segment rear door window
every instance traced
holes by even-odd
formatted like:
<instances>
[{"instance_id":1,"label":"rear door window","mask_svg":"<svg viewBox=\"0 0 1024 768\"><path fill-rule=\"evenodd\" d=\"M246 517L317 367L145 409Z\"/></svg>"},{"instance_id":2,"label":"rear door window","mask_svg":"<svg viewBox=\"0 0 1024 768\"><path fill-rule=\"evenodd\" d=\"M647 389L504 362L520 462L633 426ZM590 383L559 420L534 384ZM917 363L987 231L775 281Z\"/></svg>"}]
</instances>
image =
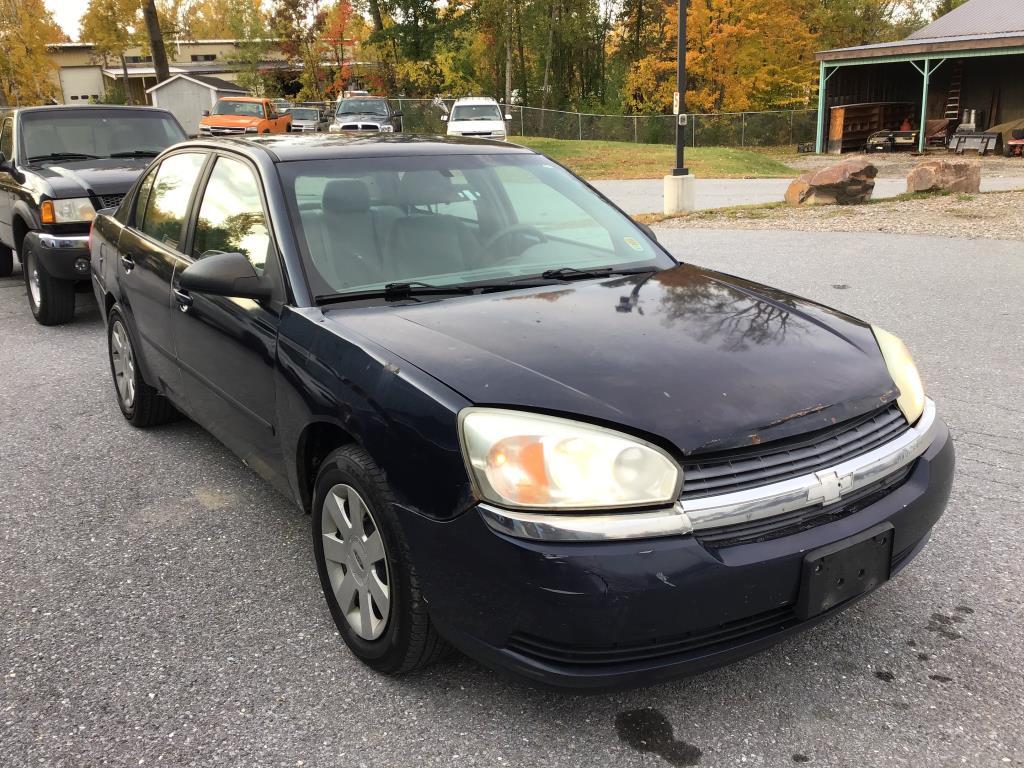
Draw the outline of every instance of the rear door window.
<instances>
[{"instance_id":1,"label":"rear door window","mask_svg":"<svg viewBox=\"0 0 1024 768\"><path fill-rule=\"evenodd\" d=\"M194 153L181 153L166 158L161 164L155 175L152 189L149 195L140 229L145 234L173 250L181 250L182 234L193 190L206 158L206 154Z\"/></svg>"}]
</instances>

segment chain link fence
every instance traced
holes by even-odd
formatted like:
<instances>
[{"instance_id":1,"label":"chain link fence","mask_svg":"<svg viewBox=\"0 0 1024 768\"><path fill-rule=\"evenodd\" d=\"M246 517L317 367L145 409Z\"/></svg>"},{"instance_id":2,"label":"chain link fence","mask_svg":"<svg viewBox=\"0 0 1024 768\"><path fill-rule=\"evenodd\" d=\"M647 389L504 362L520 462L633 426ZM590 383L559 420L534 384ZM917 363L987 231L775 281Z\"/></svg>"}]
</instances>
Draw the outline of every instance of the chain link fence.
<instances>
[{"instance_id":1,"label":"chain link fence","mask_svg":"<svg viewBox=\"0 0 1024 768\"><path fill-rule=\"evenodd\" d=\"M655 144L675 144L675 115L610 115L573 112L521 106L505 107L512 119L509 123L509 135L575 140L600 140ZM786 110L780 111L707 114L689 114L685 134L686 146L743 147L782 146L803 144L814 140L817 114L816 110ZM403 130L412 133L444 133L446 128L440 117L451 109L454 100L404 99L392 99L393 108L403 112Z\"/></svg>"}]
</instances>

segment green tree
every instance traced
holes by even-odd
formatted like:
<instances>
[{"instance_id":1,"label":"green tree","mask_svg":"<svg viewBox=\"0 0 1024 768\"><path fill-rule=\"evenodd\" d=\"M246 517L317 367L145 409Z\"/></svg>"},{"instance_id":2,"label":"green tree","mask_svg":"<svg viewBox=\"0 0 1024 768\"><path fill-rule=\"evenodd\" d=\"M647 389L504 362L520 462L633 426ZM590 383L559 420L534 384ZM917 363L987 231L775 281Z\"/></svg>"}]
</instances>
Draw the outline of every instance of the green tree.
<instances>
[{"instance_id":1,"label":"green tree","mask_svg":"<svg viewBox=\"0 0 1024 768\"><path fill-rule=\"evenodd\" d=\"M123 75L124 83L125 103L132 104L133 100L129 83L128 71L125 55L127 50L139 44L142 25L140 0L90 0L80 23L80 36L83 41L91 43L95 52L105 60L110 56L119 60Z\"/></svg>"},{"instance_id":2,"label":"green tree","mask_svg":"<svg viewBox=\"0 0 1024 768\"><path fill-rule=\"evenodd\" d=\"M953 10L963 4L967 0L937 0L931 15L931 19L933 20L937 19Z\"/></svg>"}]
</instances>

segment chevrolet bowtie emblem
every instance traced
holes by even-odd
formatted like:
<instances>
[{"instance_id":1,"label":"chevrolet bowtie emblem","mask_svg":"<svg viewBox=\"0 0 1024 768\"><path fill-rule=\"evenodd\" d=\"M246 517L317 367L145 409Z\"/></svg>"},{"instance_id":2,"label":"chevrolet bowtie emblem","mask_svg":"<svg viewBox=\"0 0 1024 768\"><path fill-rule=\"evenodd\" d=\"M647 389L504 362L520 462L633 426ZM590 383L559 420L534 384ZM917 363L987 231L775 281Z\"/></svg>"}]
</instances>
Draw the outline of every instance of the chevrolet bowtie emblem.
<instances>
[{"instance_id":1,"label":"chevrolet bowtie emblem","mask_svg":"<svg viewBox=\"0 0 1024 768\"><path fill-rule=\"evenodd\" d=\"M839 501L842 495L852 487L853 481L853 474L848 474L840 476L833 470L814 473L819 483L808 489L808 502L813 503L819 503L825 506Z\"/></svg>"}]
</instances>

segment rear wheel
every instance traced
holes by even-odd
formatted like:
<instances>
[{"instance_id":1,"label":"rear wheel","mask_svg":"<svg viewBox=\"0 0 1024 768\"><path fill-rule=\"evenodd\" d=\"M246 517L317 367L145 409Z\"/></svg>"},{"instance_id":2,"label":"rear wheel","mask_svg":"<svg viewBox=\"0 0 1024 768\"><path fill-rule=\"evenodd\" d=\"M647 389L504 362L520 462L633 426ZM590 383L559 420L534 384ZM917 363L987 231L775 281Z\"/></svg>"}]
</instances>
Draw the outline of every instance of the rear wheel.
<instances>
[{"instance_id":1,"label":"rear wheel","mask_svg":"<svg viewBox=\"0 0 1024 768\"><path fill-rule=\"evenodd\" d=\"M33 315L39 323L47 326L67 323L73 319L75 307L75 286L74 281L56 279L49 274L36 255L30 242L26 240L23 244L21 258L30 307Z\"/></svg>"},{"instance_id":2,"label":"rear wheel","mask_svg":"<svg viewBox=\"0 0 1024 768\"><path fill-rule=\"evenodd\" d=\"M362 447L351 445L334 450L324 461L317 476L312 518L314 555L328 607L343 640L359 659L380 673L399 674L424 667L445 655L450 649L433 628L403 532L394 512L394 498L382 472Z\"/></svg>"},{"instance_id":3,"label":"rear wheel","mask_svg":"<svg viewBox=\"0 0 1024 768\"><path fill-rule=\"evenodd\" d=\"M108 350L112 374L120 410L127 421L136 427L145 428L173 420L177 414L172 405L153 388L146 384L138 367L132 341L120 312L115 309L109 313L108 328Z\"/></svg>"},{"instance_id":4,"label":"rear wheel","mask_svg":"<svg viewBox=\"0 0 1024 768\"><path fill-rule=\"evenodd\" d=\"M0 244L0 278L5 277L9 277L13 271L13 250L5 245Z\"/></svg>"}]
</instances>

